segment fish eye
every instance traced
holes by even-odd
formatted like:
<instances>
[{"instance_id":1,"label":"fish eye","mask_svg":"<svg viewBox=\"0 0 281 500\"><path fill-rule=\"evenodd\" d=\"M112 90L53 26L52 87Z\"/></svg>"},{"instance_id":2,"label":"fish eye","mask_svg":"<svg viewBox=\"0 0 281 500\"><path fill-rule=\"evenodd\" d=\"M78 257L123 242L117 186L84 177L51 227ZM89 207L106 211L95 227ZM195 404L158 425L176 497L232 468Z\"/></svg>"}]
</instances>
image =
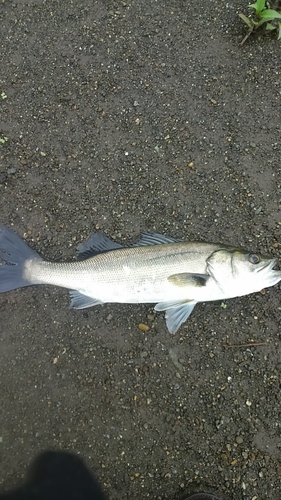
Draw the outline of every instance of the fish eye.
<instances>
[{"instance_id":1,"label":"fish eye","mask_svg":"<svg viewBox=\"0 0 281 500\"><path fill-rule=\"evenodd\" d=\"M260 261L260 256L256 254L250 254L249 257L249 262L253 264L258 264Z\"/></svg>"}]
</instances>

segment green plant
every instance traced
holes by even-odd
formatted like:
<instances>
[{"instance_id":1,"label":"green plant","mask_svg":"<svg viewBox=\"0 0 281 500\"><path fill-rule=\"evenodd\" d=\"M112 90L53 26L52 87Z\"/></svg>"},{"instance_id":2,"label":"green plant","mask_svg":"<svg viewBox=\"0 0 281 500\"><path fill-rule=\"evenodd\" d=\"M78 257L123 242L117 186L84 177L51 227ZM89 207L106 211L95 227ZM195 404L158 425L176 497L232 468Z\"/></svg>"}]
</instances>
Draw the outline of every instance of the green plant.
<instances>
[{"instance_id":1,"label":"green plant","mask_svg":"<svg viewBox=\"0 0 281 500\"><path fill-rule=\"evenodd\" d=\"M2 91L1 96L1 97L3 100L7 98L7 96L4 91L3 93Z\"/></svg>"},{"instance_id":2,"label":"green plant","mask_svg":"<svg viewBox=\"0 0 281 500\"><path fill-rule=\"evenodd\" d=\"M254 17L248 17L240 13L239 16L245 23L248 27L248 32L240 44L241 47L246 41L251 34L263 25L266 24L266 30L277 30L278 34L278 40L281 40L281 20L281 13L273 9L270 9L267 5L267 0L258 0L253 4L248 7L254 10Z\"/></svg>"}]
</instances>

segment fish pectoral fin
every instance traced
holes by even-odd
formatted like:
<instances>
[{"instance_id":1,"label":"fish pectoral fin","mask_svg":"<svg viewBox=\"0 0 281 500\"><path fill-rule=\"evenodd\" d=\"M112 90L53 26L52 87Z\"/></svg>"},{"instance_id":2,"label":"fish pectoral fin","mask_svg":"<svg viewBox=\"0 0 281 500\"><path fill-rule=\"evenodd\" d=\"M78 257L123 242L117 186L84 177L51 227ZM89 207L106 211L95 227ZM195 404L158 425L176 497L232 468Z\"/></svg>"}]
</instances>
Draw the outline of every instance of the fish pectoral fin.
<instances>
[{"instance_id":1,"label":"fish pectoral fin","mask_svg":"<svg viewBox=\"0 0 281 500\"><path fill-rule=\"evenodd\" d=\"M162 244L173 243L182 241L182 240L162 235L161 235L157 233L143 233L141 237L140 241L133 245L134 247L145 246L149 246L153 245Z\"/></svg>"},{"instance_id":2,"label":"fish pectoral fin","mask_svg":"<svg viewBox=\"0 0 281 500\"><path fill-rule=\"evenodd\" d=\"M210 276L205 274L183 273L177 273L179 274L175 274L168 277L168 281L175 285L179 287L191 286L198 287L206 286L206 283Z\"/></svg>"},{"instance_id":3,"label":"fish pectoral fin","mask_svg":"<svg viewBox=\"0 0 281 500\"><path fill-rule=\"evenodd\" d=\"M103 303L103 302L83 294L78 291L74 290L72 290L71 292L70 290L71 302L69 308L72 309L82 309L98 305Z\"/></svg>"},{"instance_id":4,"label":"fish pectoral fin","mask_svg":"<svg viewBox=\"0 0 281 500\"><path fill-rule=\"evenodd\" d=\"M167 327L170 333L173 334L177 332L183 322L185 322L191 313L197 302L190 300L191 301L185 300L187 301L171 301L163 302L156 304L154 309L157 311L161 311L165 310L166 312L165 316L166 320Z\"/></svg>"},{"instance_id":5,"label":"fish pectoral fin","mask_svg":"<svg viewBox=\"0 0 281 500\"><path fill-rule=\"evenodd\" d=\"M111 240L101 232L98 232L91 234L89 238L84 242L78 245L77 250L78 250L77 259L79 261L85 260L98 254L118 249L123 248L123 246Z\"/></svg>"}]
</instances>

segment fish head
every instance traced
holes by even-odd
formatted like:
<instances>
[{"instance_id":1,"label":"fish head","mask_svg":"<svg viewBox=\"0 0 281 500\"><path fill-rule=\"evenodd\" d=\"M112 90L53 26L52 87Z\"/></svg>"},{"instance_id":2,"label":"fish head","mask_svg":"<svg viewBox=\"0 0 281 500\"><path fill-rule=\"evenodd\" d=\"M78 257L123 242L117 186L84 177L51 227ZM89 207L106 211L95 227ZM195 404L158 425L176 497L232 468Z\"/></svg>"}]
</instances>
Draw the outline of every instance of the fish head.
<instances>
[{"instance_id":1,"label":"fish head","mask_svg":"<svg viewBox=\"0 0 281 500\"><path fill-rule=\"evenodd\" d=\"M281 279L281 270L274 270L277 260L267 256L262 255L258 253L253 253L230 247L215 251L207 260L207 268L208 272L214 279L221 289L228 297L232 296L240 296L259 291L264 288L272 286L278 283Z\"/></svg>"}]
</instances>

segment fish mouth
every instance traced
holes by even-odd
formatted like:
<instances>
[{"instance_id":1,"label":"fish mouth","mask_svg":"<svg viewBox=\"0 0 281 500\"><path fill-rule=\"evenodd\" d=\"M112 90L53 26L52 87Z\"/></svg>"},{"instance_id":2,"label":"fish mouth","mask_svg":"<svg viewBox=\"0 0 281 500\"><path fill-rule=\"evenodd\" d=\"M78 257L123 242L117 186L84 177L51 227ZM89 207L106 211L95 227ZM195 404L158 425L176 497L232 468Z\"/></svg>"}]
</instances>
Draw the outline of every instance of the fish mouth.
<instances>
[{"instance_id":1,"label":"fish mouth","mask_svg":"<svg viewBox=\"0 0 281 500\"><path fill-rule=\"evenodd\" d=\"M277 259L272 259L266 264L261 263L261 264L256 270L257 273L259 273L259 277L262 278L265 283L264 287L265 286L270 286L278 283L281 279L281 271L273 269L277 263Z\"/></svg>"}]
</instances>

